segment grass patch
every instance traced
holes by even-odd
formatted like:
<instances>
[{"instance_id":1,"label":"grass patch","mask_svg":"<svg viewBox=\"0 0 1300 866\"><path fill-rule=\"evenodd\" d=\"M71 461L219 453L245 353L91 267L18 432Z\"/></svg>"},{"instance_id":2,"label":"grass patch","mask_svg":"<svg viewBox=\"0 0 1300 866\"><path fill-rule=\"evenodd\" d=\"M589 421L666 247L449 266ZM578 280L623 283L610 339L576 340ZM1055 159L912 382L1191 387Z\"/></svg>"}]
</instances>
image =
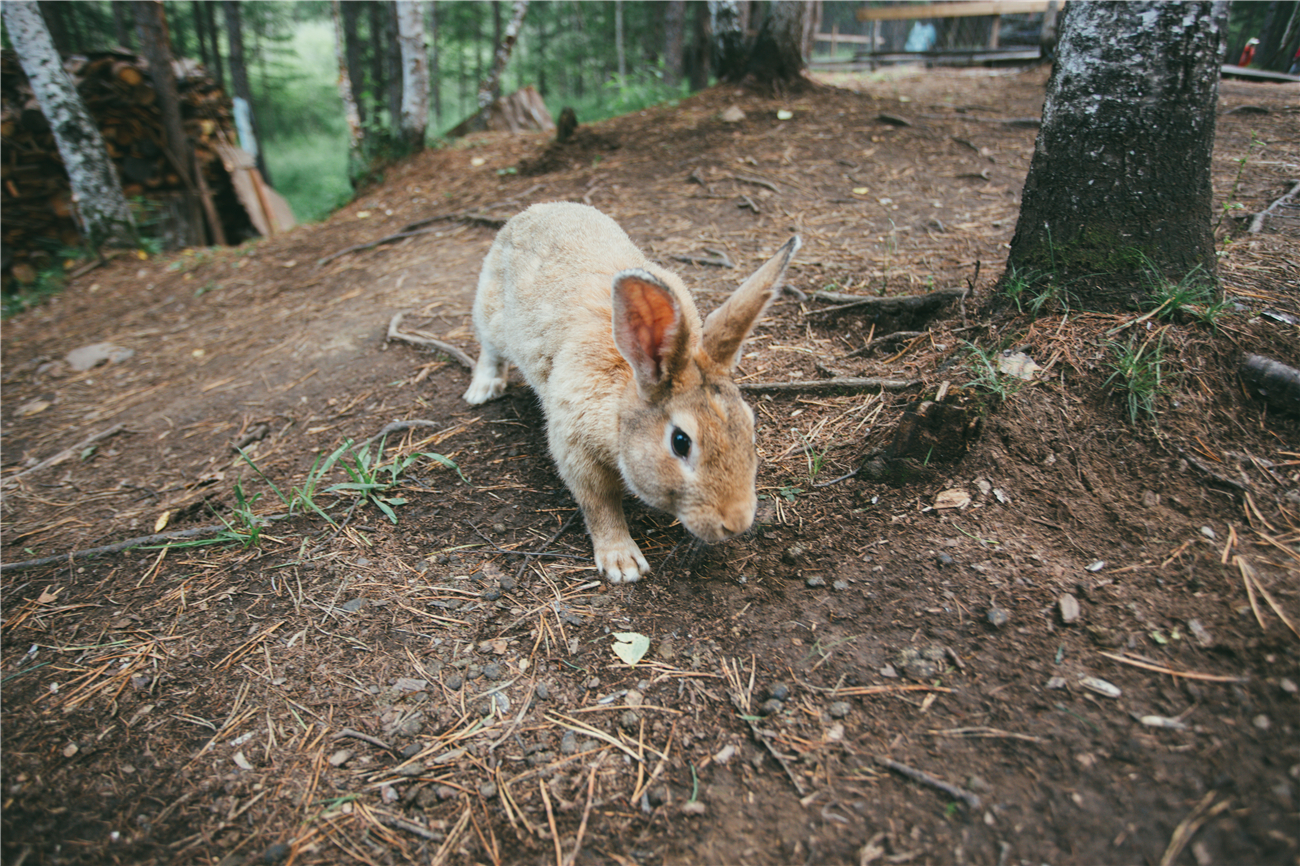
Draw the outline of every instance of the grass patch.
<instances>
[{"instance_id":1,"label":"grass patch","mask_svg":"<svg viewBox=\"0 0 1300 866\"><path fill-rule=\"evenodd\" d=\"M298 221L303 223L319 221L327 217L331 212L351 199L353 191L348 179L348 145L346 132L341 129L268 139L264 144L268 166L278 191L288 200Z\"/></svg>"},{"instance_id":2,"label":"grass patch","mask_svg":"<svg viewBox=\"0 0 1300 866\"><path fill-rule=\"evenodd\" d=\"M1154 423L1157 419L1155 405L1156 398L1163 392L1166 378L1163 355L1164 343L1163 327L1140 342L1137 336L1132 337L1127 344L1109 340L1106 345L1111 357L1108 363L1112 372L1103 385L1109 387L1124 398L1131 422L1136 425L1140 416L1146 414Z\"/></svg>"}]
</instances>

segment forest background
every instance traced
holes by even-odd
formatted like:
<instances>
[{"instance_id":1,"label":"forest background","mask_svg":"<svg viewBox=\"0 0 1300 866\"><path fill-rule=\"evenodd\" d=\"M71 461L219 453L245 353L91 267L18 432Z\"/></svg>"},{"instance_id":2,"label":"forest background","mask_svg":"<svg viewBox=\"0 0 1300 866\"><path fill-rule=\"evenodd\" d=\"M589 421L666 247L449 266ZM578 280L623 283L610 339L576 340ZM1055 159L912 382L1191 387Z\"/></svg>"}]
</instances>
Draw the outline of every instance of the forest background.
<instances>
[{"instance_id":1,"label":"forest background","mask_svg":"<svg viewBox=\"0 0 1300 866\"><path fill-rule=\"evenodd\" d=\"M705 30L708 13L706 2L635 2L548 0L531 4L500 84L503 94L531 85L538 90L553 117L568 105L587 123L679 99L712 83ZM337 85L338 73L331 5L327 0L246 0L240 3L244 57L268 175L302 222L318 221L353 197L348 170L348 132ZM429 144L445 145L447 131L474 113L477 87L490 69L512 6L504 2L444 2L425 3L425 29L431 78ZM356 26L368 56L361 58L363 90L357 95L368 134L393 129L388 83L401 79L390 2L357 2ZM101 0L40 3L56 44L64 51L87 52L135 46L127 3ZM230 36L221 3L210 0L164 0L174 55L203 61L216 80L229 90ZM1249 39L1265 31L1278 3L1238 2L1231 7L1227 58L1238 58ZM871 24L856 20L860 2L819 2L821 32L864 36ZM813 63L850 60L861 46L851 42L816 43ZM753 30L765 4L755 3L748 26ZM377 155L379 165L402 155L393 152Z\"/></svg>"}]
</instances>

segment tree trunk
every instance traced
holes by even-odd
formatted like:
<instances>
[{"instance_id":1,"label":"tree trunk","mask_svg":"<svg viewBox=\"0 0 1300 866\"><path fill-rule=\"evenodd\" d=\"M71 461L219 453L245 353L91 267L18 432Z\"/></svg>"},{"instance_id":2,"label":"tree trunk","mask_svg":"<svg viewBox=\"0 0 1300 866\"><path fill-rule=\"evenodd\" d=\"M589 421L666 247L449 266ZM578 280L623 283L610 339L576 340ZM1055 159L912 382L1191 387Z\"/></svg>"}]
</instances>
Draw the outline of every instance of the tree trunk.
<instances>
[{"instance_id":1,"label":"tree trunk","mask_svg":"<svg viewBox=\"0 0 1300 866\"><path fill-rule=\"evenodd\" d=\"M385 69L387 106L389 117L389 138L394 141L401 138L401 121L403 97L403 76L401 52L396 6L394 0L385 0L380 4L383 8Z\"/></svg>"},{"instance_id":2,"label":"tree trunk","mask_svg":"<svg viewBox=\"0 0 1300 866\"><path fill-rule=\"evenodd\" d=\"M1153 271L1177 284L1199 269L1207 282L1212 280L1216 261L1212 228L1211 159L1222 45L1226 29L1227 2L1097 2L1068 4L1063 15L1056 62L1047 89L1041 127L1023 193L1019 219L1010 250L1007 273L1068 288L1086 308L1114 309L1142 302L1149 290Z\"/></svg>"},{"instance_id":3,"label":"tree trunk","mask_svg":"<svg viewBox=\"0 0 1300 866\"><path fill-rule=\"evenodd\" d=\"M690 48L687 53L686 68L691 91L696 92L708 86L709 64L709 16L707 4L702 2L695 2L691 4L692 10L692 26L693 36Z\"/></svg>"},{"instance_id":4,"label":"tree trunk","mask_svg":"<svg viewBox=\"0 0 1300 866\"><path fill-rule=\"evenodd\" d=\"M514 0L511 18L496 49L492 70L480 85L477 100L477 108L481 110L493 101L493 93L498 91L499 83L516 41L528 7L528 0Z\"/></svg>"},{"instance_id":5,"label":"tree trunk","mask_svg":"<svg viewBox=\"0 0 1300 866\"><path fill-rule=\"evenodd\" d=\"M685 0L668 0L661 5L664 12L664 83L675 88L682 80L685 33Z\"/></svg>"},{"instance_id":6,"label":"tree trunk","mask_svg":"<svg viewBox=\"0 0 1300 866\"><path fill-rule=\"evenodd\" d=\"M759 88L773 92L787 92L802 89L808 82L802 73L805 67L804 46L810 20L813 16L812 4L798 0L773 0L761 26L746 66L746 78Z\"/></svg>"},{"instance_id":7,"label":"tree trunk","mask_svg":"<svg viewBox=\"0 0 1300 866\"><path fill-rule=\"evenodd\" d=\"M134 45L132 33L132 14L128 6L129 0L111 0L111 9L113 18L115 39L119 48L131 49Z\"/></svg>"},{"instance_id":8,"label":"tree trunk","mask_svg":"<svg viewBox=\"0 0 1300 866\"><path fill-rule=\"evenodd\" d=\"M169 36L161 0L136 0L133 7L137 36L143 54L148 63L166 138L165 147L170 151L173 169L187 180L190 176L191 157L188 138L184 131L181 115L180 102L173 68Z\"/></svg>"},{"instance_id":9,"label":"tree trunk","mask_svg":"<svg viewBox=\"0 0 1300 866\"><path fill-rule=\"evenodd\" d=\"M355 185L363 170L364 162L363 150L364 142L363 131L353 86L355 72L350 65L351 44L356 41L356 34L345 31L350 22L340 0L333 0L331 5L336 39L336 60L338 67L338 85L349 135L349 179ZM351 26L355 27L357 15L353 14L350 20Z\"/></svg>"},{"instance_id":10,"label":"tree trunk","mask_svg":"<svg viewBox=\"0 0 1300 866\"><path fill-rule=\"evenodd\" d=\"M747 60L747 53L741 5L737 0L708 0L712 46L711 54L714 73L720 81L737 82L744 77Z\"/></svg>"},{"instance_id":11,"label":"tree trunk","mask_svg":"<svg viewBox=\"0 0 1300 866\"><path fill-rule=\"evenodd\" d=\"M441 97L440 56L438 44L439 29L437 0L428 0L430 27L430 55L429 59L430 77L432 84L432 96L435 124L440 123L442 111Z\"/></svg>"},{"instance_id":12,"label":"tree trunk","mask_svg":"<svg viewBox=\"0 0 1300 866\"><path fill-rule=\"evenodd\" d=\"M61 61L35 3L8 0L2 5L3 20L22 67L52 131L70 181L83 234L92 248L104 243L127 246L134 245L136 238L135 226L117 174L98 129L90 117L71 79L64 70Z\"/></svg>"},{"instance_id":13,"label":"tree trunk","mask_svg":"<svg viewBox=\"0 0 1300 866\"><path fill-rule=\"evenodd\" d=\"M381 120L384 109L385 79L385 53L383 49L383 3L378 0L370 0L369 9L370 85L369 114L372 120L372 128L378 130L381 125Z\"/></svg>"},{"instance_id":14,"label":"tree trunk","mask_svg":"<svg viewBox=\"0 0 1300 866\"><path fill-rule=\"evenodd\" d=\"M216 22L215 11L216 3L209 0L201 4L203 14L211 45L213 67L209 70L219 86L225 89L225 67L220 45L219 32Z\"/></svg>"},{"instance_id":15,"label":"tree trunk","mask_svg":"<svg viewBox=\"0 0 1300 866\"><path fill-rule=\"evenodd\" d=\"M624 43L624 19L623 0L615 0L615 43L617 62L617 71L621 84L626 78L627 73Z\"/></svg>"},{"instance_id":16,"label":"tree trunk","mask_svg":"<svg viewBox=\"0 0 1300 866\"><path fill-rule=\"evenodd\" d=\"M358 26L360 18L361 0L341 0L342 32L338 31L339 23L335 22L336 33L336 50L339 45L344 45L346 64L340 64L340 71L345 69L349 78L351 107L355 112L358 124L364 128L366 113L366 106L363 99L364 87L363 61ZM340 35L344 42L337 41Z\"/></svg>"},{"instance_id":17,"label":"tree trunk","mask_svg":"<svg viewBox=\"0 0 1300 866\"><path fill-rule=\"evenodd\" d=\"M427 52L420 0L397 0L396 4L402 67L401 135L404 142L414 151L422 149L424 145L428 122L429 71L427 65Z\"/></svg>"},{"instance_id":18,"label":"tree trunk","mask_svg":"<svg viewBox=\"0 0 1300 866\"><path fill-rule=\"evenodd\" d=\"M244 54L240 0L223 0L229 46L229 63L235 99L243 101L246 107L248 140L244 140L243 131L241 128L241 146L255 158L258 169L267 185L271 183L264 156L259 128L255 116ZM238 124L240 108L236 103L236 119Z\"/></svg>"},{"instance_id":19,"label":"tree trunk","mask_svg":"<svg viewBox=\"0 0 1300 866\"><path fill-rule=\"evenodd\" d=\"M194 19L196 39L201 62L206 70L211 70L211 54L208 46L209 40L207 24L201 3L196 0L191 0L190 5Z\"/></svg>"}]
</instances>

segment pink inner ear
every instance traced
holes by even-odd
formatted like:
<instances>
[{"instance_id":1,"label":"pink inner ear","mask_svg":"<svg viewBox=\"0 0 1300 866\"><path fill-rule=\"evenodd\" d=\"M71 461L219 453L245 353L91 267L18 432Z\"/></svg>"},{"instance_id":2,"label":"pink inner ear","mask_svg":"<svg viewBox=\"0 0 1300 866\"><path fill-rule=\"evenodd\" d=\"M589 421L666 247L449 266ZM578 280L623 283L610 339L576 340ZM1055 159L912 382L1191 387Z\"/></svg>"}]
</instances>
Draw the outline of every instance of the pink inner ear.
<instances>
[{"instance_id":1,"label":"pink inner ear","mask_svg":"<svg viewBox=\"0 0 1300 866\"><path fill-rule=\"evenodd\" d=\"M670 293L667 289L633 275L622 277L619 285L622 304L620 327L632 353L641 358L629 358L635 368L641 360L649 369L641 370L652 382L658 382L664 374L664 361L669 348L670 337L677 323L677 310Z\"/></svg>"}]
</instances>

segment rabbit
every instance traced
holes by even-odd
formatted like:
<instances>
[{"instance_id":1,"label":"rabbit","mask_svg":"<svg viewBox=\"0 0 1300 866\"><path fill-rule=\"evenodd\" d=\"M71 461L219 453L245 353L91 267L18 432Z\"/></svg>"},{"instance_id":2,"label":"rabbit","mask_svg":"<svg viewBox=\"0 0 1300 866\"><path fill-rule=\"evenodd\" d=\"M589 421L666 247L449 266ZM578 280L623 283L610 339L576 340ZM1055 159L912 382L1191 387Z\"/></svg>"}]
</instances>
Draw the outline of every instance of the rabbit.
<instances>
[{"instance_id":1,"label":"rabbit","mask_svg":"<svg viewBox=\"0 0 1300 866\"><path fill-rule=\"evenodd\" d=\"M795 235L703 322L684 283L677 275L650 262L614 220L594 208L573 202L535 204L509 220L496 236L482 267L472 316L481 350L464 400L477 406L504 393L509 365L515 363L537 395L546 418L548 444L557 469L583 512L599 573L612 584L636 582L650 567L630 534L622 506L625 488L653 507L673 514L690 533L707 543L717 542L749 530L756 513L754 415L731 376L745 338L779 291L783 274L801 242Z\"/></svg>"}]
</instances>

